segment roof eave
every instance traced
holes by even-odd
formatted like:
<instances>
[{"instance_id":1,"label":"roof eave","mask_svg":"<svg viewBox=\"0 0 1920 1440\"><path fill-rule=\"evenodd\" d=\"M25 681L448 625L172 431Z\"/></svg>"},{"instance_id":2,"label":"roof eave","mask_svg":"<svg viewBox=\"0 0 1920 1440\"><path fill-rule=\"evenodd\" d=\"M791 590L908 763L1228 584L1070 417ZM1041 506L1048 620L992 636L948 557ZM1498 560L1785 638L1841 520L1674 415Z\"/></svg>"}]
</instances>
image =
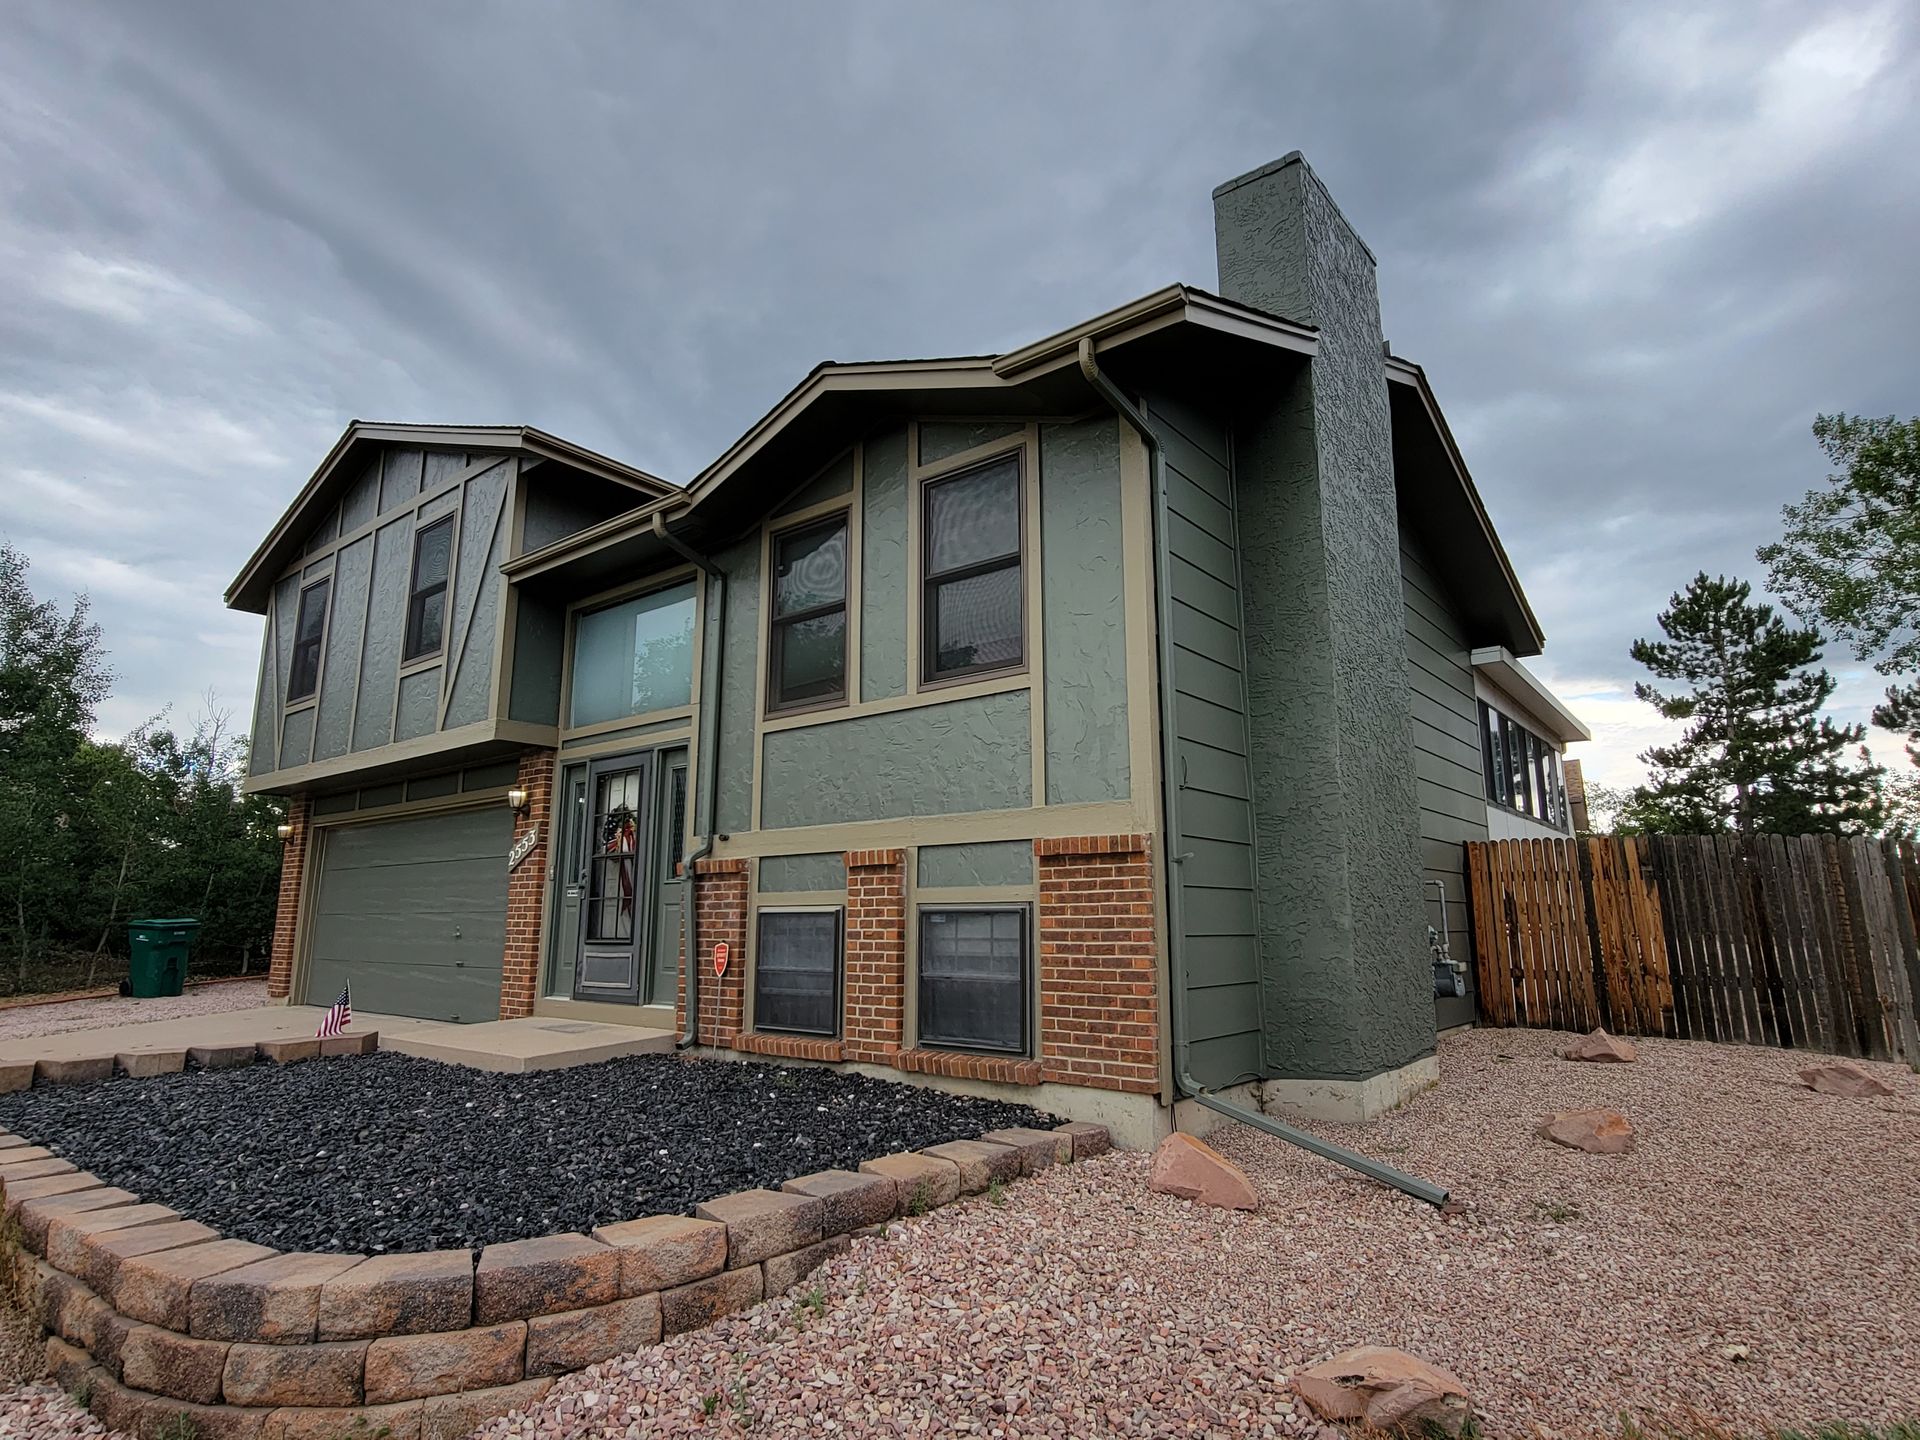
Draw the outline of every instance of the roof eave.
<instances>
[{"instance_id":1,"label":"roof eave","mask_svg":"<svg viewBox=\"0 0 1920 1440\"><path fill-rule=\"evenodd\" d=\"M1487 674L1495 686L1508 694L1541 720L1547 722L1553 738L1563 744L1591 740L1592 731L1509 650L1501 646L1475 648L1468 656L1474 671Z\"/></svg>"}]
</instances>

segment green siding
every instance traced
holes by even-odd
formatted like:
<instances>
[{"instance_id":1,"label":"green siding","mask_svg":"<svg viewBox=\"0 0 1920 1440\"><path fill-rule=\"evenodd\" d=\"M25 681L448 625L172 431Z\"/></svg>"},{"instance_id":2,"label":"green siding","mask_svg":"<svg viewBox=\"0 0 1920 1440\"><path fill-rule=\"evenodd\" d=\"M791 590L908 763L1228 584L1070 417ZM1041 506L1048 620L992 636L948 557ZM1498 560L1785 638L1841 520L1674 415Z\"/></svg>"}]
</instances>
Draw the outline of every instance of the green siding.
<instances>
[{"instance_id":1,"label":"green siding","mask_svg":"<svg viewBox=\"0 0 1920 1440\"><path fill-rule=\"evenodd\" d=\"M907 630L907 504L908 500L906 430L901 428L878 433L864 447L861 624L861 699L872 700L897 697L906 693L908 653Z\"/></svg>"},{"instance_id":2,"label":"green siding","mask_svg":"<svg viewBox=\"0 0 1920 1440\"><path fill-rule=\"evenodd\" d=\"M1127 696L1127 657L1124 612L1118 420L1110 414L1077 424L1043 426L1040 445L1041 575L1043 621L1038 639L1043 648L1046 692L1047 802L1057 804L1122 800L1130 793Z\"/></svg>"},{"instance_id":3,"label":"green siding","mask_svg":"<svg viewBox=\"0 0 1920 1440\"><path fill-rule=\"evenodd\" d=\"M1187 857L1173 872L1182 888L1182 941L1190 1068L1201 1083L1220 1087L1261 1074L1261 957L1254 875L1255 829L1247 763L1250 754L1230 443L1222 422L1161 396L1150 401L1149 416L1162 439L1170 505L1169 532L1180 832L1172 848Z\"/></svg>"},{"instance_id":4,"label":"green siding","mask_svg":"<svg viewBox=\"0 0 1920 1440\"><path fill-rule=\"evenodd\" d=\"M1409 681L1415 695L1413 732L1423 880L1442 882L1447 889L1449 942L1456 960L1471 957L1463 842L1488 838L1469 641L1443 585L1433 573L1415 536L1401 533L1402 582L1406 608ZM1467 973L1468 996L1436 999L1437 1024L1444 1026L1471 1022L1474 1015L1471 968ZM1429 885L1425 897L1429 924L1439 926L1440 908Z\"/></svg>"},{"instance_id":5,"label":"green siding","mask_svg":"<svg viewBox=\"0 0 1920 1440\"><path fill-rule=\"evenodd\" d=\"M759 602L759 543L756 535L713 558L728 578L723 668L720 679L722 703L718 740L717 817L712 828L720 832L746 831L751 827L754 774L754 716L759 645L758 628ZM710 614L705 644L712 646L721 639ZM702 765L715 762L703 756Z\"/></svg>"},{"instance_id":6,"label":"green siding","mask_svg":"<svg viewBox=\"0 0 1920 1440\"><path fill-rule=\"evenodd\" d=\"M326 1006L348 982L361 1011L471 1022L497 1018L505 928L507 873L505 861L513 820L503 805L478 810L337 828L327 832L312 915L305 992L306 1003Z\"/></svg>"},{"instance_id":7,"label":"green siding","mask_svg":"<svg viewBox=\"0 0 1920 1440\"><path fill-rule=\"evenodd\" d=\"M964 888L1002 886L1028 886L1034 884L1034 858L1032 841L1014 841L921 847L918 852L917 884L923 888Z\"/></svg>"},{"instance_id":8,"label":"green siding","mask_svg":"<svg viewBox=\"0 0 1920 1440\"><path fill-rule=\"evenodd\" d=\"M1029 701L1024 690L770 733L764 740L763 829L1025 807L1032 803Z\"/></svg>"},{"instance_id":9,"label":"green siding","mask_svg":"<svg viewBox=\"0 0 1920 1440\"><path fill-rule=\"evenodd\" d=\"M499 568L506 558L509 524L503 503L510 468L502 463L467 483L464 512L459 523L459 549L455 604L447 626L448 700L445 723L449 729L484 719L489 711L494 640L503 588Z\"/></svg>"},{"instance_id":10,"label":"green siding","mask_svg":"<svg viewBox=\"0 0 1920 1440\"><path fill-rule=\"evenodd\" d=\"M757 867L757 890L762 893L839 892L846 888L845 858L840 852L800 855L772 856L762 858Z\"/></svg>"}]
</instances>

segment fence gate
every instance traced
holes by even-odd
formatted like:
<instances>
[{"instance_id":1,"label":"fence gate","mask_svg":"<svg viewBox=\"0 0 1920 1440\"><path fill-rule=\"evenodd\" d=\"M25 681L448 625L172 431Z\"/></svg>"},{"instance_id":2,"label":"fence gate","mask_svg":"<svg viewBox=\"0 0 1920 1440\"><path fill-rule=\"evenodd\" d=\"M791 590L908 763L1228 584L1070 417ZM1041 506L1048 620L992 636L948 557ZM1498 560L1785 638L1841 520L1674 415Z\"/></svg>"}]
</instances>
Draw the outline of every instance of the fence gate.
<instances>
[{"instance_id":1,"label":"fence gate","mask_svg":"<svg viewBox=\"0 0 1920 1440\"><path fill-rule=\"evenodd\" d=\"M1616 1032L1752 1043L1910 1062L1920 1057L1914 998L1920 991L1920 857L1912 843L1863 837L1728 835L1469 842L1466 848L1482 1019L1492 1024L1574 1029L1603 1025Z\"/></svg>"}]
</instances>

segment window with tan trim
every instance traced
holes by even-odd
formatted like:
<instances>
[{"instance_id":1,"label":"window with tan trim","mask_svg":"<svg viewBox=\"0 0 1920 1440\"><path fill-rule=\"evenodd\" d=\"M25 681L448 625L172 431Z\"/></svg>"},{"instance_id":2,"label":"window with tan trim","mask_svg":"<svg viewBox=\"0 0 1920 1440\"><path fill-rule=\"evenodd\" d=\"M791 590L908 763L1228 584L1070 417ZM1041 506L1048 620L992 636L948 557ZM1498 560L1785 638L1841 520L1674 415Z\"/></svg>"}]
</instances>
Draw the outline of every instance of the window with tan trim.
<instances>
[{"instance_id":1,"label":"window with tan trim","mask_svg":"<svg viewBox=\"0 0 1920 1440\"><path fill-rule=\"evenodd\" d=\"M330 577L321 579L305 587L300 594L286 699L290 703L312 697L316 692L321 666L321 660L331 582Z\"/></svg>"},{"instance_id":2,"label":"window with tan trim","mask_svg":"<svg viewBox=\"0 0 1920 1440\"><path fill-rule=\"evenodd\" d=\"M845 511L780 532L771 539L773 576L767 686L767 708L770 713L842 703L847 697L849 514Z\"/></svg>"},{"instance_id":3,"label":"window with tan trim","mask_svg":"<svg viewBox=\"0 0 1920 1440\"><path fill-rule=\"evenodd\" d=\"M1014 453L924 483L921 492L922 544L921 665L922 684L1017 670L1025 664L1024 504L1020 454Z\"/></svg>"}]
</instances>

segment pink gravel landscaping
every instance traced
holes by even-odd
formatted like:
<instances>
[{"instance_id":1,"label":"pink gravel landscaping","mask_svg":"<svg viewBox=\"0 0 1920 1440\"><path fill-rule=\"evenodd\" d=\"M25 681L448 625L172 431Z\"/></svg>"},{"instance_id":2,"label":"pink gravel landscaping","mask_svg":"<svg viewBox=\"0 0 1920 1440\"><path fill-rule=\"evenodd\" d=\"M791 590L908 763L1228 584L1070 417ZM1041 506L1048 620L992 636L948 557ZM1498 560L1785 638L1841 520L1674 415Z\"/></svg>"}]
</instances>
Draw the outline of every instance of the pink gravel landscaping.
<instances>
[{"instance_id":1,"label":"pink gravel landscaping","mask_svg":"<svg viewBox=\"0 0 1920 1440\"><path fill-rule=\"evenodd\" d=\"M1634 1066L1578 1066L1555 1057L1570 1036L1481 1030L1443 1040L1441 1085L1380 1122L1322 1133L1452 1187L1466 1210L1452 1219L1248 1129L1219 1132L1213 1142L1247 1168L1262 1196L1258 1214L1211 1211L1146 1190L1147 1157L1121 1154L1079 1163L895 1226L891 1241L862 1241L814 1274L810 1290L562 1381L532 1410L482 1427L483 1440L537 1437L1014 1435L1283 1436L1320 1430L1288 1385L1297 1369L1356 1343L1395 1344L1455 1371L1470 1385L1488 1436L1617 1435L1622 1411L1653 1419L1697 1412L1737 1435L1837 1418L1879 1424L1920 1417L1920 1084L1904 1067L1869 1067L1896 1088L1893 1098L1843 1101L1800 1088L1794 1072L1813 1057L1760 1049L1648 1041ZM1551 1146L1533 1133L1546 1112L1589 1104L1620 1108L1640 1132L1631 1154L1595 1157ZM0 1399L0 1435L91 1434L58 1429L59 1402Z\"/></svg>"},{"instance_id":2,"label":"pink gravel landscaping","mask_svg":"<svg viewBox=\"0 0 1920 1440\"><path fill-rule=\"evenodd\" d=\"M0 1040L32 1038L63 1033L191 1017L259 1007L268 1003L267 980L261 979L191 986L181 996L141 999L110 997L0 1007Z\"/></svg>"}]
</instances>

